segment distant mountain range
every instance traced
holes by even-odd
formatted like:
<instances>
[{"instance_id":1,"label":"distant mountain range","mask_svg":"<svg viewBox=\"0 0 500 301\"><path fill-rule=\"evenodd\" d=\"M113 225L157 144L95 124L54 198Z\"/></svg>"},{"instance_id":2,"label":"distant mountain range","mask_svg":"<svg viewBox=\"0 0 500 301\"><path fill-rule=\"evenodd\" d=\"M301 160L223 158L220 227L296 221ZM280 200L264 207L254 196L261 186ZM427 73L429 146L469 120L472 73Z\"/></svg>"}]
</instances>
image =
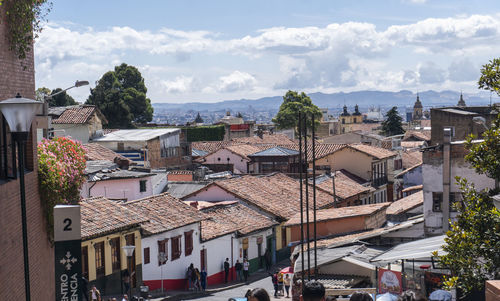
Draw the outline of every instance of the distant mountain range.
<instances>
[{"instance_id":1,"label":"distant mountain range","mask_svg":"<svg viewBox=\"0 0 500 301\"><path fill-rule=\"evenodd\" d=\"M371 91L366 90L346 93L342 92L329 94L318 92L308 94L314 103L321 108L340 109L345 103L349 108L350 112L357 103L361 108L378 107L385 108L395 106L401 107L400 112L403 107L412 107L416 99L416 94L407 90L402 90L397 92ZM270 97L265 97L253 100L248 99L232 100L228 100L212 103L191 102L185 103L152 103L156 112L165 111L206 111L212 112L229 110L233 112L238 111L246 111L252 108L256 111L262 111L277 110L281 104L283 100L282 96L274 96ZM460 97L460 93L455 91L444 91L438 92L431 90L419 92L420 99L424 107L450 106L456 105ZM490 93L479 90L476 94L464 94L464 99L467 105L486 105L490 103ZM498 97L494 97L493 102L498 102Z\"/></svg>"}]
</instances>

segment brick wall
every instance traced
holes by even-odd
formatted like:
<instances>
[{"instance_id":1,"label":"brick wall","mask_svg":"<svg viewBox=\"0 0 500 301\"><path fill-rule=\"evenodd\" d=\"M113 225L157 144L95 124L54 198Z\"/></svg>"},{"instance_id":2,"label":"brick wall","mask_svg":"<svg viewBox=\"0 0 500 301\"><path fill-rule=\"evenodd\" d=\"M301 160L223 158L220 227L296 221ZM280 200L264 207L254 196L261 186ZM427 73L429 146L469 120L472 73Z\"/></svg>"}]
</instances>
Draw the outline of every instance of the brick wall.
<instances>
[{"instance_id":1,"label":"brick wall","mask_svg":"<svg viewBox=\"0 0 500 301\"><path fill-rule=\"evenodd\" d=\"M161 148L159 138L158 138L147 141L148 156L148 160L151 168L165 168L170 169L181 168L185 168L190 165L190 161L185 161L181 155L182 151L180 147L178 147L178 156L174 157L161 157Z\"/></svg>"},{"instance_id":2,"label":"brick wall","mask_svg":"<svg viewBox=\"0 0 500 301\"><path fill-rule=\"evenodd\" d=\"M19 186L19 180L12 180L8 182L0 182L0 280L0 300L24 300L24 276L22 242L22 231ZM54 278L54 252L47 239L46 229L38 192L38 185L37 172L33 171L26 174L25 180L27 208L29 251L30 269L31 295L33 300L54 300L54 291L55 287ZM6 22L0 22L0 101L14 97L18 92L25 98L35 98L34 64L33 53L29 53L23 63L26 69L24 69L16 55L8 49L9 45L5 38L6 34ZM36 157L35 141L33 141L34 133L32 128L31 142L27 146L27 167L33 167ZM0 9L0 21L4 19L3 5Z\"/></svg>"}]
</instances>

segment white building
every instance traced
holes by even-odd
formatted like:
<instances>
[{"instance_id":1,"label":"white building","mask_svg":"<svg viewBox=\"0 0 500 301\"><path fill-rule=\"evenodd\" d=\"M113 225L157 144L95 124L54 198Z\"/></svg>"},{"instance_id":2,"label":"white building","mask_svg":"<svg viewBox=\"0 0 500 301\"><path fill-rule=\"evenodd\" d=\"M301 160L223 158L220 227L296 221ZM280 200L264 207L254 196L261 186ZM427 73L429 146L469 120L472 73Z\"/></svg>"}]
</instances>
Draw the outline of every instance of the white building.
<instances>
[{"instance_id":1,"label":"white building","mask_svg":"<svg viewBox=\"0 0 500 301\"><path fill-rule=\"evenodd\" d=\"M461 197L460 189L456 182L455 177L459 177L466 178L468 182L474 184L477 190L494 187L494 180L484 175L477 174L464 159L467 151L464 147L464 141L450 142L450 133L445 133L443 145L439 145L425 149L423 155L422 173L423 177L425 227L426 235L439 235L445 233L449 228L448 220L455 218L457 214L453 209L451 204L455 201L459 201Z\"/></svg>"},{"instance_id":2,"label":"white building","mask_svg":"<svg viewBox=\"0 0 500 301\"><path fill-rule=\"evenodd\" d=\"M262 150L262 148L253 145L245 144L234 144L236 145L227 146L205 156L203 164L209 166L212 170L217 171L224 171L228 170L236 174L244 173L248 173L249 164L251 159L247 156L258 152Z\"/></svg>"},{"instance_id":3,"label":"white building","mask_svg":"<svg viewBox=\"0 0 500 301\"><path fill-rule=\"evenodd\" d=\"M79 106L57 107L49 108L48 114L51 118L51 122L49 126L53 132L54 136L62 136L69 137L82 143L86 143L98 134L102 129L102 125L107 123L106 119L99 109L92 105L77 105Z\"/></svg>"}]
</instances>

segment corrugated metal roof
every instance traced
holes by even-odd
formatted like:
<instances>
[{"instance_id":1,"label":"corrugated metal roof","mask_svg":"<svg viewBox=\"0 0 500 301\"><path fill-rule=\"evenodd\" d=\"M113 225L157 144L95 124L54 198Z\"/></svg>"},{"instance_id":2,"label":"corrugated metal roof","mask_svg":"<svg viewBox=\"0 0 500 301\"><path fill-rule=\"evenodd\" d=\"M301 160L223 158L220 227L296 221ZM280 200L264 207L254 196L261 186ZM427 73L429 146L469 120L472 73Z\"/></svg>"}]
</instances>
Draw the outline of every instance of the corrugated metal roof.
<instances>
[{"instance_id":1,"label":"corrugated metal roof","mask_svg":"<svg viewBox=\"0 0 500 301\"><path fill-rule=\"evenodd\" d=\"M208 152L206 151L193 148L192 149L192 156L202 157L208 154Z\"/></svg>"},{"instance_id":2,"label":"corrugated metal roof","mask_svg":"<svg viewBox=\"0 0 500 301\"><path fill-rule=\"evenodd\" d=\"M180 133L180 129L176 128L169 128L167 129L143 129L121 130L115 131L108 134L102 137L96 138L95 137L94 141L103 142L111 142L118 141L116 142L125 141L147 141L167 134L176 133L176 132Z\"/></svg>"},{"instance_id":3,"label":"corrugated metal roof","mask_svg":"<svg viewBox=\"0 0 500 301\"><path fill-rule=\"evenodd\" d=\"M385 261L389 262L404 259L415 259L428 258L432 257L432 252L437 251L441 255L445 254L442 247L445 243L444 239L445 235L440 236L432 237L401 244L396 246L384 253L375 257L371 260L372 262L379 261Z\"/></svg>"},{"instance_id":4,"label":"corrugated metal roof","mask_svg":"<svg viewBox=\"0 0 500 301\"><path fill-rule=\"evenodd\" d=\"M183 182L181 183L169 182L165 190L165 192L167 192L174 197L179 198L181 198L194 192L199 190L208 185L208 182Z\"/></svg>"},{"instance_id":5,"label":"corrugated metal roof","mask_svg":"<svg viewBox=\"0 0 500 301\"><path fill-rule=\"evenodd\" d=\"M298 151L282 147L276 146L278 147L274 147L249 155L249 157L266 156L289 156L298 155L299 153Z\"/></svg>"}]
</instances>

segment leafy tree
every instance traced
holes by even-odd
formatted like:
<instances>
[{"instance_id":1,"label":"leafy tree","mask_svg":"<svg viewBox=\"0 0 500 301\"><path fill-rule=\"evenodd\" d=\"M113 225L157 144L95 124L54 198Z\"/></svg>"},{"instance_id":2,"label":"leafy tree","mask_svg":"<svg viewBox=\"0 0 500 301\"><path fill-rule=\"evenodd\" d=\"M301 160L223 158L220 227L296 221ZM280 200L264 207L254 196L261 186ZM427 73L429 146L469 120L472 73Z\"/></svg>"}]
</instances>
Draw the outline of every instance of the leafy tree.
<instances>
[{"instance_id":1,"label":"leafy tree","mask_svg":"<svg viewBox=\"0 0 500 301\"><path fill-rule=\"evenodd\" d=\"M321 110L317 106L313 104L311 99L303 92L299 93L289 90L283 97L283 101L277 114L272 120L276 124L278 129L282 129L293 128L297 129L298 123L298 112L306 113L309 118L307 123L307 127L310 128L312 124L310 119L313 114L315 117L315 121L314 125L316 129L319 124L319 121L322 115Z\"/></svg>"},{"instance_id":2,"label":"leafy tree","mask_svg":"<svg viewBox=\"0 0 500 301\"><path fill-rule=\"evenodd\" d=\"M483 141L478 143L473 143L472 140L478 138L474 136L468 137L466 141L466 146L470 151L465 158L474 168L477 173L481 174L485 174L489 177L495 180L496 189L499 189L500 173L500 114L498 114L496 118L492 123L488 130L484 131L482 135Z\"/></svg>"},{"instance_id":3,"label":"leafy tree","mask_svg":"<svg viewBox=\"0 0 500 301\"><path fill-rule=\"evenodd\" d=\"M50 91L52 92L48 95L52 95L60 92L61 93L56 95L49 98L48 101L49 107L59 106L63 106L78 105L78 103L69 95L65 92L66 91L62 92L60 91L64 91L60 88L55 88L57 89Z\"/></svg>"},{"instance_id":4,"label":"leafy tree","mask_svg":"<svg viewBox=\"0 0 500 301\"><path fill-rule=\"evenodd\" d=\"M35 97L37 101L44 101L46 96L50 95L51 94L51 90L49 88L43 87L39 87L35 92Z\"/></svg>"},{"instance_id":5,"label":"leafy tree","mask_svg":"<svg viewBox=\"0 0 500 301\"><path fill-rule=\"evenodd\" d=\"M150 99L146 97L147 88L146 88L143 77L136 67L124 63L115 67L114 71L108 71L103 75L94 89L91 89L91 93L86 103L96 105L101 111L108 121L108 126L112 128L130 128L135 127L135 124L148 122L152 120L153 112Z\"/></svg>"},{"instance_id":6,"label":"leafy tree","mask_svg":"<svg viewBox=\"0 0 500 301\"><path fill-rule=\"evenodd\" d=\"M382 123L382 131L385 135L389 136L403 134L404 132L403 128L402 127L402 118L399 114L397 110L397 107L392 107L386 114L386 118Z\"/></svg>"},{"instance_id":7,"label":"leafy tree","mask_svg":"<svg viewBox=\"0 0 500 301\"><path fill-rule=\"evenodd\" d=\"M196 117L194 121L196 123L202 123L204 122L201 116L200 117L200 113L198 112Z\"/></svg>"},{"instance_id":8,"label":"leafy tree","mask_svg":"<svg viewBox=\"0 0 500 301\"><path fill-rule=\"evenodd\" d=\"M490 60L489 64L485 64L481 70L481 76L478 82L479 88L495 92L500 96L500 58L495 58L497 59Z\"/></svg>"}]
</instances>

